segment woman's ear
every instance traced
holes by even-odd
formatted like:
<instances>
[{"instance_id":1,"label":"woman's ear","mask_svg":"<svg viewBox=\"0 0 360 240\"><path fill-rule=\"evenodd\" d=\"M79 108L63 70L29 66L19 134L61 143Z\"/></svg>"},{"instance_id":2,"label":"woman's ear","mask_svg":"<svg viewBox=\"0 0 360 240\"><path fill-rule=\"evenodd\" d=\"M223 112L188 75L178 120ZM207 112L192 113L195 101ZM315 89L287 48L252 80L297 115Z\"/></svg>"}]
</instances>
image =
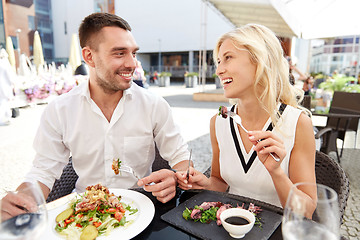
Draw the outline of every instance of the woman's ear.
<instances>
[{"instance_id":1,"label":"woman's ear","mask_svg":"<svg viewBox=\"0 0 360 240\"><path fill-rule=\"evenodd\" d=\"M88 47L84 47L82 50L82 55L84 60L87 64L89 66L94 68L95 66L95 62L94 64L92 50Z\"/></svg>"}]
</instances>

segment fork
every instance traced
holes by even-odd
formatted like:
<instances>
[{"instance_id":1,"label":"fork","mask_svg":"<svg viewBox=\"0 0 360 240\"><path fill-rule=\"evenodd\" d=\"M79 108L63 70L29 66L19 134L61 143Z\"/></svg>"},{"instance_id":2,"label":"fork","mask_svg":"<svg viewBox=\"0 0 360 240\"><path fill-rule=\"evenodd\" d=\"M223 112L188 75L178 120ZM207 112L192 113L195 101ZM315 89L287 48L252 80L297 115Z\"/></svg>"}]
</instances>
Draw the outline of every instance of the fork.
<instances>
[{"instance_id":1,"label":"fork","mask_svg":"<svg viewBox=\"0 0 360 240\"><path fill-rule=\"evenodd\" d=\"M126 172L131 174L137 178L139 181L140 179L135 173L135 172L132 167L125 165L121 164L120 169L119 167L119 171ZM156 184L153 181L152 183L146 184L144 185L149 186Z\"/></svg>"},{"instance_id":2,"label":"fork","mask_svg":"<svg viewBox=\"0 0 360 240\"><path fill-rule=\"evenodd\" d=\"M189 180L189 176L190 172L189 174L191 164L190 166L191 161L192 151L192 150L191 148L190 153L189 161L186 177L187 181Z\"/></svg>"},{"instance_id":3,"label":"fork","mask_svg":"<svg viewBox=\"0 0 360 240\"><path fill-rule=\"evenodd\" d=\"M121 164L120 169L119 167L119 171L126 172L131 174L137 178L139 181L140 179L135 173L135 172L132 167L125 165Z\"/></svg>"},{"instance_id":4,"label":"fork","mask_svg":"<svg viewBox=\"0 0 360 240\"><path fill-rule=\"evenodd\" d=\"M224 115L232 117L237 124L247 133L248 133L248 130L242 125L242 121L240 117L240 116L235 113L231 111L227 111L226 112L227 108L223 106L220 107L220 113L218 113L224 117ZM275 157L272 153L269 153L272 158L279 163L280 159L279 157ZM226 108L226 110L221 110L224 108ZM259 142L262 140L257 140L257 142Z\"/></svg>"}]
</instances>

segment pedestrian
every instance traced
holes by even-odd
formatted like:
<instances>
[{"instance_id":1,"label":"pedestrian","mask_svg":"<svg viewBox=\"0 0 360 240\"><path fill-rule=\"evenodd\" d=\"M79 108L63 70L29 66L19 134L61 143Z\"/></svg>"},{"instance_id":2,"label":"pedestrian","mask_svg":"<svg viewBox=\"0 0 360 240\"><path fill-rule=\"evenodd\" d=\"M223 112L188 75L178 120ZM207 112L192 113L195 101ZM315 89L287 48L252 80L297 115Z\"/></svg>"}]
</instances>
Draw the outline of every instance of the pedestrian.
<instances>
[{"instance_id":1,"label":"pedestrian","mask_svg":"<svg viewBox=\"0 0 360 240\"><path fill-rule=\"evenodd\" d=\"M313 87L314 81L312 76L309 76L304 82L303 87L304 95L310 95L311 90Z\"/></svg>"},{"instance_id":2,"label":"pedestrian","mask_svg":"<svg viewBox=\"0 0 360 240\"><path fill-rule=\"evenodd\" d=\"M141 62L138 60L136 60L136 67L133 74L133 80L135 83L141 87L144 87L144 83L146 82L146 78L142 66Z\"/></svg>"},{"instance_id":3,"label":"pedestrian","mask_svg":"<svg viewBox=\"0 0 360 240\"><path fill-rule=\"evenodd\" d=\"M302 81L306 80L307 76L303 73L302 72L301 70L297 68L295 64L294 65L290 56L287 56L286 58L288 62L289 66L289 81L291 85L295 85L297 80L301 80Z\"/></svg>"},{"instance_id":4,"label":"pedestrian","mask_svg":"<svg viewBox=\"0 0 360 240\"><path fill-rule=\"evenodd\" d=\"M157 71L155 71L153 75L153 80L156 85L158 84L158 80L159 76Z\"/></svg>"}]
</instances>

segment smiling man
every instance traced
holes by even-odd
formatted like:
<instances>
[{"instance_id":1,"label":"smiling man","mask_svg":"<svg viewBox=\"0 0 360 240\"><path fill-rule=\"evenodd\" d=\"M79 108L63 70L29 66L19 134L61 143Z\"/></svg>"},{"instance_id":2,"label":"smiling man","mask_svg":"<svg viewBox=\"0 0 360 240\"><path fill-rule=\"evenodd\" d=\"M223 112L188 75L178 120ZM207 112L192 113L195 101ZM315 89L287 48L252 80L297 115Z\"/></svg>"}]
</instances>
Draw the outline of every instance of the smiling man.
<instances>
[{"instance_id":1,"label":"smiling man","mask_svg":"<svg viewBox=\"0 0 360 240\"><path fill-rule=\"evenodd\" d=\"M26 181L37 180L40 184L46 198L56 178L60 177L63 168L67 163L70 156L72 156L73 166L79 177L75 187L78 192L83 192L88 185L93 185L100 183L109 188L129 188L139 186L144 186L145 190L151 192L160 202L167 202L175 196L176 188L176 179L173 171L163 169L152 173L151 168L155 155L155 143L162 157L169 161L170 166L176 170L187 170L189 153L187 146L174 122L169 105L164 99L132 83L132 76L136 66L136 53L139 48L132 34L129 24L123 19L115 15L104 13L94 13L85 18L79 28L79 35L83 58L89 67L89 80L81 84L68 93L62 95L50 103L44 111L34 143L34 147L37 153L31 171L26 177ZM122 164L132 167L140 178L139 182L135 176L127 173L116 174L112 169L113 159L119 159ZM15 201L7 196L9 207ZM18 203L16 205L24 206Z\"/></svg>"}]
</instances>

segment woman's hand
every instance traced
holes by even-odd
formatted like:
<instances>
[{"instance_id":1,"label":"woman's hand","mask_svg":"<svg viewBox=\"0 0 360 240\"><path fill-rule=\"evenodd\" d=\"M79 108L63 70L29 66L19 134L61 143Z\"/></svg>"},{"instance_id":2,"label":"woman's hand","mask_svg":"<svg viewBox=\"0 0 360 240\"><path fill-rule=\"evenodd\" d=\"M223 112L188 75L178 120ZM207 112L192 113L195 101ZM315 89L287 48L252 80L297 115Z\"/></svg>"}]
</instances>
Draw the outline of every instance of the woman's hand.
<instances>
[{"instance_id":1,"label":"woman's hand","mask_svg":"<svg viewBox=\"0 0 360 240\"><path fill-rule=\"evenodd\" d=\"M286 152L285 147L282 140L270 131L249 131L249 140L255 145L254 149L257 153L258 157L263 164L270 173L275 170L279 167L281 162L284 158L286 156ZM270 153L275 156L279 157L280 161L278 162L274 160Z\"/></svg>"},{"instance_id":2,"label":"woman's hand","mask_svg":"<svg viewBox=\"0 0 360 240\"><path fill-rule=\"evenodd\" d=\"M210 184L210 179L208 178L202 173L198 171L195 168L191 167L189 169L189 178L187 181L187 171L179 171L174 175L176 175L179 186L181 188L184 190L195 189L207 189Z\"/></svg>"}]
</instances>

